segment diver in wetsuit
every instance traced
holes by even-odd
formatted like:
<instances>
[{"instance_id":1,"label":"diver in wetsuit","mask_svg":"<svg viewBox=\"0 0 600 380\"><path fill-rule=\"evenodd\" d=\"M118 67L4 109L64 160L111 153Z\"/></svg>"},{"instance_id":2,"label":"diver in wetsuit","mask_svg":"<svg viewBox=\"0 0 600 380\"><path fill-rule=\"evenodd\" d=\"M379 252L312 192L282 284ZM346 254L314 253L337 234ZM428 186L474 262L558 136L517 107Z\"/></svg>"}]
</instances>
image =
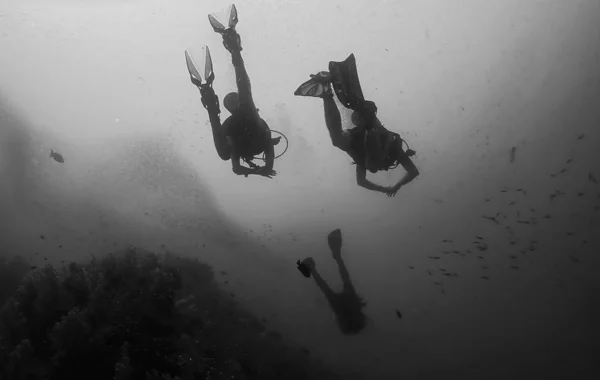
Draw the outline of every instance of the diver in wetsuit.
<instances>
[{"instance_id":1,"label":"diver in wetsuit","mask_svg":"<svg viewBox=\"0 0 600 380\"><path fill-rule=\"evenodd\" d=\"M317 285L326 297L335 316L335 320L342 333L348 335L353 335L358 333L364 329L367 325L367 317L361 310L367 305L357 293L351 281L350 276L341 255L342 241L342 237L340 229L336 229L328 235L328 244L334 259L338 265L343 284L343 291L335 293L320 275L316 268L315 262L313 258L306 258L299 264L299 268L306 277L313 277Z\"/></svg>"},{"instance_id":2,"label":"diver in wetsuit","mask_svg":"<svg viewBox=\"0 0 600 380\"><path fill-rule=\"evenodd\" d=\"M232 14L228 27L222 25L210 14L209 19L215 31L221 34L224 47L231 53L232 61L235 70L238 92L232 92L226 95L223 102L225 107L231 114L221 125L220 116L219 100L212 87L214 75L206 79L205 83L195 78L190 69L191 82L199 88L203 106L207 109L212 129L215 147L221 159L227 160L231 159L233 172L239 175L260 175L265 177L272 178L278 173L273 169L274 159L274 146L279 142L280 138L271 138L271 132L268 125L259 115L253 100L250 81L241 54L241 39L235 28L237 21L237 12L234 7L229 9ZM265 167L260 167L252 162L256 155L265 153ZM240 160L244 160L250 167L241 166Z\"/></svg>"},{"instance_id":3,"label":"diver in wetsuit","mask_svg":"<svg viewBox=\"0 0 600 380\"><path fill-rule=\"evenodd\" d=\"M384 193L392 198L402 186L409 183L420 174L410 157L415 153L411 150L403 151L403 140L398 134L385 129L377 117L377 108L374 102L365 100L358 79L354 55L352 53L344 62L329 62L329 72L324 71L311 75L311 79L301 85L293 94L301 96L319 97L323 99L326 123L333 145L344 151L353 159L356 166L356 176L358 185L367 189ZM394 186L386 187L372 183L366 178L367 170L373 173L383 170L388 170L398 164L402 165L407 173ZM348 130L343 130L340 113L335 102L332 88L332 84L339 101L346 107L353 110L352 121L355 127Z\"/></svg>"}]
</instances>

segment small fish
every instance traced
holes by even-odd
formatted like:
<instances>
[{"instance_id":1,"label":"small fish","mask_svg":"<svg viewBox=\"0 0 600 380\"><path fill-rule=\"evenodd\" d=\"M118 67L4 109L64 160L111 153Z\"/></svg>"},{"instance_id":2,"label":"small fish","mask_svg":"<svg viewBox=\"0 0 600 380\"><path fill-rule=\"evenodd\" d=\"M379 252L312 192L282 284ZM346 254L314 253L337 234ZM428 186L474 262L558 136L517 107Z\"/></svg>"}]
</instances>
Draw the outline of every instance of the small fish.
<instances>
[{"instance_id":1,"label":"small fish","mask_svg":"<svg viewBox=\"0 0 600 380\"><path fill-rule=\"evenodd\" d=\"M502 190L499 192L504 193L508 192L506 191L508 190Z\"/></svg>"},{"instance_id":2,"label":"small fish","mask_svg":"<svg viewBox=\"0 0 600 380\"><path fill-rule=\"evenodd\" d=\"M479 236L475 236L476 239L483 240L483 238Z\"/></svg>"},{"instance_id":3,"label":"small fish","mask_svg":"<svg viewBox=\"0 0 600 380\"><path fill-rule=\"evenodd\" d=\"M442 275L447 276L454 276L450 273L442 273Z\"/></svg>"},{"instance_id":4,"label":"small fish","mask_svg":"<svg viewBox=\"0 0 600 380\"><path fill-rule=\"evenodd\" d=\"M487 280L489 280L489 277L485 276L480 276L480 278Z\"/></svg>"},{"instance_id":5,"label":"small fish","mask_svg":"<svg viewBox=\"0 0 600 380\"><path fill-rule=\"evenodd\" d=\"M574 256L569 254L568 256L570 259L572 261L576 263L579 263L579 259L578 258Z\"/></svg>"},{"instance_id":6,"label":"small fish","mask_svg":"<svg viewBox=\"0 0 600 380\"><path fill-rule=\"evenodd\" d=\"M510 245L514 245L517 243L513 241L510 241L509 243Z\"/></svg>"},{"instance_id":7,"label":"small fish","mask_svg":"<svg viewBox=\"0 0 600 380\"><path fill-rule=\"evenodd\" d=\"M444 272L447 270L443 268L439 268L437 269L443 272Z\"/></svg>"},{"instance_id":8,"label":"small fish","mask_svg":"<svg viewBox=\"0 0 600 380\"><path fill-rule=\"evenodd\" d=\"M40 235L41 240L42 239L45 239L45 236L44 235Z\"/></svg>"},{"instance_id":9,"label":"small fish","mask_svg":"<svg viewBox=\"0 0 600 380\"><path fill-rule=\"evenodd\" d=\"M568 236L572 236L575 234L572 232L567 232L566 236L567 235Z\"/></svg>"},{"instance_id":10,"label":"small fish","mask_svg":"<svg viewBox=\"0 0 600 380\"><path fill-rule=\"evenodd\" d=\"M514 191L516 192L524 192L524 189L523 188L519 188Z\"/></svg>"},{"instance_id":11,"label":"small fish","mask_svg":"<svg viewBox=\"0 0 600 380\"><path fill-rule=\"evenodd\" d=\"M584 192L580 192L576 195L579 197L583 196L584 195L586 194Z\"/></svg>"},{"instance_id":12,"label":"small fish","mask_svg":"<svg viewBox=\"0 0 600 380\"><path fill-rule=\"evenodd\" d=\"M511 269L519 269L519 267L517 266L511 266Z\"/></svg>"},{"instance_id":13,"label":"small fish","mask_svg":"<svg viewBox=\"0 0 600 380\"><path fill-rule=\"evenodd\" d=\"M490 198L486 198L485 201L485 202L489 202L490 200Z\"/></svg>"},{"instance_id":14,"label":"small fish","mask_svg":"<svg viewBox=\"0 0 600 380\"><path fill-rule=\"evenodd\" d=\"M429 270L427 270L427 272L429 275L433 275L431 271Z\"/></svg>"},{"instance_id":15,"label":"small fish","mask_svg":"<svg viewBox=\"0 0 600 380\"><path fill-rule=\"evenodd\" d=\"M482 269L486 269L484 270L490 269L486 266L482 266Z\"/></svg>"},{"instance_id":16,"label":"small fish","mask_svg":"<svg viewBox=\"0 0 600 380\"><path fill-rule=\"evenodd\" d=\"M515 203L514 201L507 204L510 206L511 206L515 204L516 202Z\"/></svg>"},{"instance_id":17,"label":"small fish","mask_svg":"<svg viewBox=\"0 0 600 380\"><path fill-rule=\"evenodd\" d=\"M560 174L564 173L568 170L565 168L563 169L558 173Z\"/></svg>"},{"instance_id":18,"label":"small fish","mask_svg":"<svg viewBox=\"0 0 600 380\"><path fill-rule=\"evenodd\" d=\"M444 240L441 241L443 242L447 242L452 243L453 241L448 239L444 239Z\"/></svg>"},{"instance_id":19,"label":"small fish","mask_svg":"<svg viewBox=\"0 0 600 380\"><path fill-rule=\"evenodd\" d=\"M546 214L546 215L541 218L544 219L550 219L551 217L551 215L550 214Z\"/></svg>"},{"instance_id":20,"label":"small fish","mask_svg":"<svg viewBox=\"0 0 600 380\"><path fill-rule=\"evenodd\" d=\"M414 269L414 266L408 266L409 269Z\"/></svg>"},{"instance_id":21,"label":"small fish","mask_svg":"<svg viewBox=\"0 0 600 380\"><path fill-rule=\"evenodd\" d=\"M585 136L585 134L582 134L578 136L577 139L578 140L580 140L584 138Z\"/></svg>"},{"instance_id":22,"label":"small fish","mask_svg":"<svg viewBox=\"0 0 600 380\"><path fill-rule=\"evenodd\" d=\"M508 257L512 259L517 259L517 256L513 255L509 255Z\"/></svg>"},{"instance_id":23,"label":"small fish","mask_svg":"<svg viewBox=\"0 0 600 380\"><path fill-rule=\"evenodd\" d=\"M510 161L512 164L515 160L516 150L517 149L514 145L511 149L510 154Z\"/></svg>"},{"instance_id":24,"label":"small fish","mask_svg":"<svg viewBox=\"0 0 600 380\"><path fill-rule=\"evenodd\" d=\"M557 176L554 174L550 174L550 177L554 178Z\"/></svg>"},{"instance_id":25,"label":"small fish","mask_svg":"<svg viewBox=\"0 0 600 380\"><path fill-rule=\"evenodd\" d=\"M30 266L30 270L34 270L38 268L37 266Z\"/></svg>"},{"instance_id":26,"label":"small fish","mask_svg":"<svg viewBox=\"0 0 600 380\"><path fill-rule=\"evenodd\" d=\"M500 224L496 219L496 217L491 217L487 216L483 215L485 216L481 216L482 218L490 220L499 225Z\"/></svg>"},{"instance_id":27,"label":"small fish","mask_svg":"<svg viewBox=\"0 0 600 380\"><path fill-rule=\"evenodd\" d=\"M481 259L485 259L484 258L483 256L477 256L477 258Z\"/></svg>"},{"instance_id":28,"label":"small fish","mask_svg":"<svg viewBox=\"0 0 600 380\"><path fill-rule=\"evenodd\" d=\"M573 160L572 159L568 159L566 162L566 164L568 164L572 162Z\"/></svg>"},{"instance_id":29,"label":"small fish","mask_svg":"<svg viewBox=\"0 0 600 380\"><path fill-rule=\"evenodd\" d=\"M517 221L518 223L525 224L529 225L531 223L528 221L522 221L521 220Z\"/></svg>"},{"instance_id":30,"label":"small fish","mask_svg":"<svg viewBox=\"0 0 600 380\"><path fill-rule=\"evenodd\" d=\"M400 311L397 309L396 310L396 314L398 318L398 319L402 319L402 315Z\"/></svg>"},{"instance_id":31,"label":"small fish","mask_svg":"<svg viewBox=\"0 0 600 380\"><path fill-rule=\"evenodd\" d=\"M441 258L438 256L428 256L429 258L433 260L437 260Z\"/></svg>"},{"instance_id":32,"label":"small fish","mask_svg":"<svg viewBox=\"0 0 600 380\"><path fill-rule=\"evenodd\" d=\"M461 252L457 250L453 250L455 251L453 251L451 252L457 254Z\"/></svg>"},{"instance_id":33,"label":"small fish","mask_svg":"<svg viewBox=\"0 0 600 380\"><path fill-rule=\"evenodd\" d=\"M592 182L596 184L599 182L597 180L591 172L588 175L588 179Z\"/></svg>"},{"instance_id":34,"label":"small fish","mask_svg":"<svg viewBox=\"0 0 600 380\"><path fill-rule=\"evenodd\" d=\"M440 286L444 283L440 282L434 282L436 281L432 282L437 286Z\"/></svg>"},{"instance_id":35,"label":"small fish","mask_svg":"<svg viewBox=\"0 0 600 380\"><path fill-rule=\"evenodd\" d=\"M49 157L54 159L55 161L60 163L64 163L64 159L62 155L60 153L56 152L53 150L51 150Z\"/></svg>"},{"instance_id":36,"label":"small fish","mask_svg":"<svg viewBox=\"0 0 600 380\"><path fill-rule=\"evenodd\" d=\"M441 293L445 295L445 291L443 287L441 289Z\"/></svg>"}]
</instances>

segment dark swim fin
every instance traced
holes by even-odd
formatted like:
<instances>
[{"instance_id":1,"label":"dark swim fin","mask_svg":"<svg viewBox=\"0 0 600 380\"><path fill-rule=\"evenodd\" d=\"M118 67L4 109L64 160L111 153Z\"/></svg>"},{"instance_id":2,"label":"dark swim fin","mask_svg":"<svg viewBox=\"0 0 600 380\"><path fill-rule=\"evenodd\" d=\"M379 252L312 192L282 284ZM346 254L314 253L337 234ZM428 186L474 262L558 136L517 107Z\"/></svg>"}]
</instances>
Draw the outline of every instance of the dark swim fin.
<instances>
[{"instance_id":1,"label":"dark swim fin","mask_svg":"<svg viewBox=\"0 0 600 380\"><path fill-rule=\"evenodd\" d=\"M297 268L306 278L310 278L311 277L311 273L310 270L306 264L305 264L299 260L297 262Z\"/></svg>"},{"instance_id":2,"label":"dark swim fin","mask_svg":"<svg viewBox=\"0 0 600 380\"><path fill-rule=\"evenodd\" d=\"M328 244L330 248L333 252L337 252L341 250L342 244L342 237L341 230L337 229L333 231L328 235Z\"/></svg>"},{"instance_id":3,"label":"dark swim fin","mask_svg":"<svg viewBox=\"0 0 600 380\"><path fill-rule=\"evenodd\" d=\"M185 55L188 71L192 79L202 84L206 83L210 85L213 81L215 76L213 71L212 60L208 46L202 45L199 51L192 53L190 52L195 50L191 48L185 51Z\"/></svg>"},{"instance_id":4,"label":"dark swim fin","mask_svg":"<svg viewBox=\"0 0 600 380\"><path fill-rule=\"evenodd\" d=\"M350 54L347 59L341 62L331 61L329 64L329 69L332 79L333 87L337 96L339 101L347 108L355 110L361 106L365 101L360 84L356 66L356 62L354 54Z\"/></svg>"},{"instance_id":5,"label":"dark swim fin","mask_svg":"<svg viewBox=\"0 0 600 380\"><path fill-rule=\"evenodd\" d=\"M231 4L224 12L214 13L208 15L209 21L215 32L222 33L229 29L234 29L237 24L238 20L237 10L234 4Z\"/></svg>"}]
</instances>

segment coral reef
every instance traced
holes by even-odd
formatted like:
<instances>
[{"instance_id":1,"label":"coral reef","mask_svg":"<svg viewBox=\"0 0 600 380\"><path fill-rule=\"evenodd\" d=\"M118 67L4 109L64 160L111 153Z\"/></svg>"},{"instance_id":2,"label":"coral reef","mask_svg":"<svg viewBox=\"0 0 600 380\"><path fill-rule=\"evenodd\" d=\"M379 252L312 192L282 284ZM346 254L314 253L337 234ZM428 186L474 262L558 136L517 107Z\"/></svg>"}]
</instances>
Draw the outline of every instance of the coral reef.
<instances>
[{"instance_id":1,"label":"coral reef","mask_svg":"<svg viewBox=\"0 0 600 380\"><path fill-rule=\"evenodd\" d=\"M210 267L198 261L178 257L172 254L160 255L141 251L132 247L124 252L117 252L79 264L73 263L61 268L50 266L32 271L23 260L2 261L0 296L4 295L5 301L0 314L0 379L113 379L117 380L134 379L154 380L183 379L335 379L339 377L311 358L307 351L286 343L277 332L269 332L257 318L237 305L234 300L218 288ZM6 277L4 272L13 273L11 278Z\"/></svg>"}]
</instances>

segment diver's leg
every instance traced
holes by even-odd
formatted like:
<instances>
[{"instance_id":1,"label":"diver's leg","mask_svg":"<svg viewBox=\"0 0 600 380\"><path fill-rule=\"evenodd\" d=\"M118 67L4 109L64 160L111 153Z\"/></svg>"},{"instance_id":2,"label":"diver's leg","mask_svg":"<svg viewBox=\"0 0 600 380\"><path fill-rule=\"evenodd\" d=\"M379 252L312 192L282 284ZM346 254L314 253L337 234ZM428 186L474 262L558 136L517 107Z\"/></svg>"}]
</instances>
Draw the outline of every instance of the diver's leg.
<instances>
[{"instance_id":1,"label":"diver's leg","mask_svg":"<svg viewBox=\"0 0 600 380\"><path fill-rule=\"evenodd\" d=\"M349 273L342 258L341 259L341 255L334 259L338 265L339 270L343 283L343 285L344 293L349 294L356 294L355 290L352 283Z\"/></svg>"},{"instance_id":2,"label":"diver's leg","mask_svg":"<svg viewBox=\"0 0 600 380\"><path fill-rule=\"evenodd\" d=\"M241 44L241 39L238 33L233 29L228 29L227 31L222 33L224 47L231 53L232 61L236 75L236 81L238 89L238 97L240 105L246 104L258 115L252 96L250 79L245 67L241 53L242 49Z\"/></svg>"},{"instance_id":3,"label":"diver's leg","mask_svg":"<svg viewBox=\"0 0 600 380\"><path fill-rule=\"evenodd\" d=\"M338 108L331 93L328 93L322 96L323 101L326 125L329 132L332 143L334 146L344 150L346 150L344 134L343 135L341 116Z\"/></svg>"},{"instance_id":4,"label":"diver's leg","mask_svg":"<svg viewBox=\"0 0 600 380\"><path fill-rule=\"evenodd\" d=\"M209 116L214 144L218 154L222 160L230 160L230 148L229 143L226 137L227 125L227 119L221 126L220 115L220 110L218 97L214 92L212 85L206 84L201 84L193 83L196 84L200 91L202 104L207 109Z\"/></svg>"},{"instance_id":5,"label":"diver's leg","mask_svg":"<svg viewBox=\"0 0 600 380\"><path fill-rule=\"evenodd\" d=\"M326 297L329 303L333 302L334 297L334 293L327 283L325 281L320 275L315 268L312 268L311 271L312 276L314 279L319 288Z\"/></svg>"}]
</instances>

